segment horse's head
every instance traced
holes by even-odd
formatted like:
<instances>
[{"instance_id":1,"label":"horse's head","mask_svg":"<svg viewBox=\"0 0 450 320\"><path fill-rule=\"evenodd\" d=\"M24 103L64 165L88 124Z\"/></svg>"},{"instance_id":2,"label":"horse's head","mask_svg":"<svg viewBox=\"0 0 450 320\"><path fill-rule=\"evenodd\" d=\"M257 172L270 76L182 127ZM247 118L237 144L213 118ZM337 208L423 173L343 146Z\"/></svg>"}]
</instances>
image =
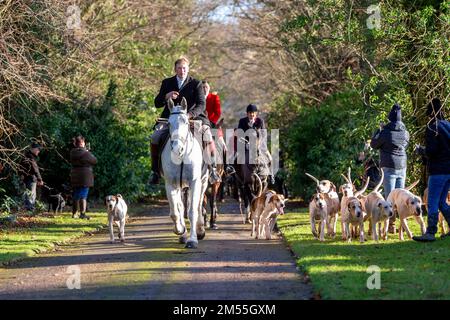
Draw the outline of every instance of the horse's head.
<instances>
[{"instance_id":1,"label":"horse's head","mask_svg":"<svg viewBox=\"0 0 450 320\"><path fill-rule=\"evenodd\" d=\"M174 155L181 159L183 157L186 150L186 143L190 132L189 129L189 119L187 113L187 103L185 98L183 97L180 105L174 106L172 99L168 99L167 103L170 113L168 124L169 122L170 142L171 150Z\"/></svg>"}]
</instances>

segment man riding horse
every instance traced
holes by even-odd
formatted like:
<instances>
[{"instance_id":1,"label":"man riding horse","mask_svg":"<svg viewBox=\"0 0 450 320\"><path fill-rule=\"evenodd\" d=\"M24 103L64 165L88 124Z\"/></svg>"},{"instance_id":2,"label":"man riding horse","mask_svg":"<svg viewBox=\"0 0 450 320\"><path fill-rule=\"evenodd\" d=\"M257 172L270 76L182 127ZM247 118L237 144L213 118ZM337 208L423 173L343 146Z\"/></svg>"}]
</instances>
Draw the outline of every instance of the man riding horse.
<instances>
[{"instance_id":1,"label":"man riding horse","mask_svg":"<svg viewBox=\"0 0 450 320\"><path fill-rule=\"evenodd\" d=\"M240 204L240 211L244 218L243 222L249 221L250 204L254 197L259 196L267 186L266 178L269 178L273 185L273 177L270 171L270 166L271 156L267 149L266 140L267 136L263 119L257 117L258 108L253 104L247 105L247 117L241 118L234 136L235 141L231 144L234 145L234 168L228 165L226 169L228 174L233 174L238 192L237 193L238 200ZM244 145L244 149L240 148Z\"/></svg>"},{"instance_id":2,"label":"man riding horse","mask_svg":"<svg viewBox=\"0 0 450 320\"><path fill-rule=\"evenodd\" d=\"M268 169L269 165L268 164L271 160L271 156L267 149L266 135L263 133L266 128L264 120L258 116L258 107L254 104L249 104L246 109L247 117L241 118L238 124L238 129L242 129L247 134L251 128L257 135L257 139L259 140L259 144L256 148L258 154L257 157L265 158L264 164L262 165L263 169ZM272 185L275 183L273 175L269 172L268 176ZM244 138L249 143L249 138L245 135Z\"/></svg>"},{"instance_id":3,"label":"man riding horse","mask_svg":"<svg viewBox=\"0 0 450 320\"><path fill-rule=\"evenodd\" d=\"M189 60L183 57L175 61L175 76L163 80L160 90L154 101L156 108L164 108L160 118L168 118L170 114L167 104L168 99L172 99L176 105L180 103L183 97L187 102L187 110L189 119L198 120L202 120L201 132L209 155L211 155L210 163L211 180L216 181L221 180L216 171L215 158L215 148L210 129L210 123L208 119L205 115L205 97L201 82L188 75L189 71ZM168 131L168 124L164 122L160 122L156 124L155 130L151 137L152 174L149 181L150 184L159 184L160 176L159 159L160 147L160 143L164 137L167 137Z\"/></svg>"}]
</instances>

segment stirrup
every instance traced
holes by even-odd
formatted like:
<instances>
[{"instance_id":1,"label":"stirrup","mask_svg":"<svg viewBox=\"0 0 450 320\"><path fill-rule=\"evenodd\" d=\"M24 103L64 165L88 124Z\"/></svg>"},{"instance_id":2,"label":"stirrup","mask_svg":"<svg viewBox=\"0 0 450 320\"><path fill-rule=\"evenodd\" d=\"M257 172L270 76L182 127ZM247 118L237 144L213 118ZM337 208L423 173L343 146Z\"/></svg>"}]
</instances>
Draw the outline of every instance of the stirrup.
<instances>
[{"instance_id":1,"label":"stirrup","mask_svg":"<svg viewBox=\"0 0 450 320\"><path fill-rule=\"evenodd\" d=\"M214 168L211 168L211 172L210 174L209 181L211 184L221 182L221 178L220 177L217 173L216 168L212 167Z\"/></svg>"}]
</instances>

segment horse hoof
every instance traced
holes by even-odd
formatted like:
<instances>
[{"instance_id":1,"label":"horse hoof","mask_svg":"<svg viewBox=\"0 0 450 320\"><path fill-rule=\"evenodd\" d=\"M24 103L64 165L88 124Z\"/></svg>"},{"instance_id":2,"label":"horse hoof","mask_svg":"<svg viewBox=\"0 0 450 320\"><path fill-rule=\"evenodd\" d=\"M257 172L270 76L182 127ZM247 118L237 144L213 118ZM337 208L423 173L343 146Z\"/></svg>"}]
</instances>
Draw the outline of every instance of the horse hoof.
<instances>
[{"instance_id":1,"label":"horse hoof","mask_svg":"<svg viewBox=\"0 0 450 320\"><path fill-rule=\"evenodd\" d=\"M179 237L179 243L181 244L185 244L187 241L187 237L184 235L183 235Z\"/></svg>"},{"instance_id":2,"label":"horse hoof","mask_svg":"<svg viewBox=\"0 0 450 320\"><path fill-rule=\"evenodd\" d=\"M185 248L190 249L195 249L199 246L198 245L196 242L192 241L188 241L185 246Z\"/></svg>"},{"instance_id":3,"label":"horse hoof","mask_svg":"<svg viewBox=\"0 0 450 320\"><path fill-rule=\"evenodd\" d=\"M206 234L205 230L201 231L203 232L197 232L197 239L199 240L203 240L205 238Z\"/></svg>"},{"instance_id":4,"label":"horse hoof","mask_svg":"<svg viewBox=\"0 0 450 320\"><path fill-rule=\"evenodd\" d=\"M210 224L210 229L217 230L219 229L217 225L218 224L212 223L214 224Z\"/></svg>"},{"instance_id":5,"label":"horse hoof","mask_svg":"<svg viewBox=\"0 0 450 320\"><path fill-rule=\"evenodd\" d=\"M186 230L186 227L183 226L183 228L182 232L178 232L177 228L175 225L173 232L177 235L181 235L185 234Z\"/></svg>"}]
</instances>

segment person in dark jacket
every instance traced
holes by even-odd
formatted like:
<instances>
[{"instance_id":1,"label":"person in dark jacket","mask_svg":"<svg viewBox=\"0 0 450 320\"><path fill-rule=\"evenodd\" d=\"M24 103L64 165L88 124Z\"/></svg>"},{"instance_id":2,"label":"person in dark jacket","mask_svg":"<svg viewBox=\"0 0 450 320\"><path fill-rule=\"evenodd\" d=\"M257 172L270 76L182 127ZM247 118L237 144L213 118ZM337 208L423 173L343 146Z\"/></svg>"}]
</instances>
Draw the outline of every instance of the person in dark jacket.
<instances>
[{"instance_id":1,"label":"person in dark jacket","mask_svg":"<svg viewBox=\"0 0 450 320\"><path fill-rule=\"evenodd\" d=\"M405 184L407 164L407 158L406 149L408 145L410 137L408 132L402 120L401 107L397 104L395 104L388 115L389 123L385 125L382 124L372 137L370 145L374 149L380 149L380 166L384 172L384 178L383 185L385 198L387 198L392 190L396 188L404 188ZM395 216L389 220L389 233L395 233Z\"/></svg>"},{"instance_id":2,"label":"person in dark jacket","mask_svg":"<svg viewBox=\"0 0 450 320\"><path fill-rule=\"evenodd\" d=\"M246 109L247 117L241 118L238 124L238 129L242 129L245 134L244 139L250 142L250 138L246 135L256 134L256 136L259 140L259 144L256 148L256 151L265 158L267 164L267 168L269 172L268 176L270 184L273 185L275 184L275 180L273 175L269 164L272 160L271 155L267 147L267 141L266 128L264 120L258 116L258 107L254 104L249 104Z\"/></svg>"},{"instance_id":3,"label":"person in dark jacket","mask_svg":"<svg viewBox=\"0 0 450 320\"><path fill-rule=\"evenodd\" d=\"M21 170L22 172L21 177L26 189L24 200L24 208L33 212L36 200L37 186L42 186L44 185L37 162L37 159L41 149L41 146L37 143L32 143L30 147L26 152L24 156L25 157L21 164Z\"/></svg>"},{"instance_id":4,"label":"person in dark jacket","mask_svg":"<svg viewBox=\"0 0 450 320\"><path fill-rule=\"evenodd\" d=\"M435 233L437 232L438 216L438 210L440 210L449 225L450 223L450 207L446 202L447 196L450 189L450 122L444 119L441 102L438 98L434 98L427 107L427 115L431 118L427 126L425 134L425 147L419 146L416 148L416 152L426 157L428 180L428 215L427 222L428 226L425 234L421 236L414 236L413 239L417 241L427 242L435 240ZM441 237L450 237L450 231Z\"/></svg>"},{"instance_id":5,"label":"person in dark jacket","mask_svg":"<svg viewBox=\"0 0 450 320\"><path fill-rule=\"evenodd\" d=\"M78 210L79 211L81 219L90 219L90 217L86 215L87 199L90 187L93 187L94 181L93 167L97 162L96 158L86 147L85 138L80 135L74 138L74 147L70 152L70 161L72 165L70 176L72 189L73 189L73 200L72 217L74 218Z\"/></svg>"},{"instance_id":6,"label":"person in dark jacket","mask_svg":"<svg viewBox=\"0 0 450 320\"><path fill-rule=\"evenodd\" d=\"M166 104L168 99L172 99L175 105L180 104L183 97L187 100L187 111L189 119L201 120L202 124L201 132L211 154L211 177L213 181L221 180L216 171L215 158L215 148L214 141L211 134L210 127L210 122L205 114L206 106L205 95L201 81L198 80L188 75L189 71L189 60L183 57L175 61L175 76L163 80L159 92L154 101L156 108L164 108L160 118L169 118L170 112ZM160 177L159 172L159 144L162 138L169 131L167 123L158 123L151 137L152 174L149 183L158 185Z\"/></svg>"}]
</instances>

